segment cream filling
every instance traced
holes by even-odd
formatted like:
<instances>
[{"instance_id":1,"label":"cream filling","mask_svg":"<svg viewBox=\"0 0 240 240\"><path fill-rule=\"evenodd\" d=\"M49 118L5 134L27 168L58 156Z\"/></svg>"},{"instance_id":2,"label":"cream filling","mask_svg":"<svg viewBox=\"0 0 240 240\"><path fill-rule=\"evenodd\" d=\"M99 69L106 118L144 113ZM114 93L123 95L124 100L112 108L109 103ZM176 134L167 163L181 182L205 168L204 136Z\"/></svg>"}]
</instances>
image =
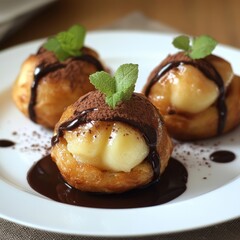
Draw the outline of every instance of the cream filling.
<instances>
[{"instance_id":1,"label":"cream filling","mask_svg":"<svg viewBox=\"0 0 240 240\"><path fill-rule=\"evenodd\" d=\"M107 170L117 172L121 171L128 172L143 161L147 156L149 152L149 148L146 143L141 133L128 125L120 122L91 122L79 126L76 130L67 132L65 132L64 137L67 142L67 149L74 157L79 162L89 164L103 170Z\"/></svg>"},{"instance_id":2,"label":"cream filling","mask_svg":"<svg viewBox=\"0 0 240 240\"><path fill-rule=\"evenodd\" d=\"M184 112L193 113L198 113L208 108L215 102L219 95L219 90L216 84L211 80L206 77L201 71L194 67L190 65L184 65L184 64L175 69L170 70L164 78L167 78L171 85L170 90L170 102L176 109ZM215 67L223 79L225 87L229 85L233 77L233 72L231 67L229 63L219 58L214 58L210 61Z\"/></svg>"}]
</instances>

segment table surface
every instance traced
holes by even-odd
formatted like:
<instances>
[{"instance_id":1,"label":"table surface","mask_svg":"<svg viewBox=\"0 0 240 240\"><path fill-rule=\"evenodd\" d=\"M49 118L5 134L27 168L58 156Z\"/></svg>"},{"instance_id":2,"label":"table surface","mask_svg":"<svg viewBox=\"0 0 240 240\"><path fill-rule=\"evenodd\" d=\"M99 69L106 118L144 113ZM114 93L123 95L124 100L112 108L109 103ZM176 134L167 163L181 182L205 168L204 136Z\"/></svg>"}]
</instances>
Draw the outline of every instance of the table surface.
<instances>
[{"instance_id":1,"label":"table surface","mask_svg":"<svg viewBox=\"0 0 240 240\"><path fill-rule=\"evenodd\" d=\"M67 28L75 23L79 23L83 25L89 30L93 30L101 28L122 17L133 11L140 11L148 17L165 24L187 34L193 35L208 34L215 38L218 42L240 48L240 33L239 29L240 17L239 11L240 7L240 0L148 0L103 0L99 1L95 0L58 0L37 14L21 28L3 42L0 46L0 50L24 42L52 35Z\"/></svg>"},{"instance_id":2,"label":"table surface","mask_svg":"<svg viewBox=\"0 0 240 240\"><path fill-rule=\"evenodd\" d=\"M35 15L19 29L13 34L0 44L0 50L25 42L49 36L66 29L70 26L77 23L84 25L89 30L94 30L103 28L134 11L138 11L157 22L165 24L181 32L192 35L208 34L215 38L218 42L240 48L240 33L238 25L240 22L240 13L239 15L240 4L240 0L145 0L58 0ZM174 235L172 239L207 239L207 236L212 236L212 239L229 239L231 233L231 239L239 239L239 221L231 221L223 225L218 225L205 231L200 230ZM9 222L0 221L0 229L5 229L4 236L9 239L25 239L24 234L28 235L30 231L35 236L44 236L49 239L50 234L46 232L42 232L35 230L30 230ZM223 229L220 237L218 233L219 229ZM169 239L168 236L162 236L161 239ZM64 236L60 239L68 239L70 237ZM73 236L69 239L77 239ZM54 235L57 240L58 235ZM42 0L33 0L37 2ZM20 232L21 236L17 237Z\"/></svg>"}]
</instances>

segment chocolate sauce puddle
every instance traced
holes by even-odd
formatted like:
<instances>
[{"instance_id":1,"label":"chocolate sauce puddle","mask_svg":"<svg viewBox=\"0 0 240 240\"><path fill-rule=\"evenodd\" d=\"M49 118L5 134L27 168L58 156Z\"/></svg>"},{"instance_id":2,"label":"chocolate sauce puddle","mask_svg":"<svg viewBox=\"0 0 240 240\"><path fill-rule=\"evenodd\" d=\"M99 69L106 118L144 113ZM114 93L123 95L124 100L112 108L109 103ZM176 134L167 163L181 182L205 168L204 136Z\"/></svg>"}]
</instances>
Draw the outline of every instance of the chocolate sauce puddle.
<instances>
[{"instance_id":1,"label":"chocolate sauce puddle","mask_svg":"<svg viewBox=\"0 0 240 240\"><path fill-rule=\"evenodd\" d=\"M201 66L197 61L192 62L184 61L175 61L167 64L161 68L158 72L151 80L147 86L144 93L147 97L149 94L152 86L164 75L169 71L174 68L178 67L182 64L191 65L199 69L206 77L214 82L217 86L219 90L219 95L217 101L217 106L219 119L218 123L217 134L220 135L223 131L225 125L227 114L227 108L225 102L225 93L224 82L222 78L213 65L206 61L204 62L212 72L208 71L207 71L206 67Z\"/></svg>"},{"instance_id":2,"label":"chocolate sauce puddle","mask_svg":"<svg viewBox=\"0 0 240 240\"><path fill-rule=\"evenodd\" d=\"M162 180L146 188L133 190L125 193L117 194L102 194L82 192L69 186L62 178L60 173L55 163L51 159L50 154L37 162L28 172L27 179L31 187L38 192L43 195L56 201L72 205L99 208L119 209L126 208L135 208L159 205L170 201L182 194L186 189L188 174L186 169L180 162L173 158L169 159L169 164L161 178Z\"/></svg>"},{"instance_id":3,"label":"chocolate sauce puddle","mask_svg":"<svg viewBox=\"0 0 240 240\"><path fill-rule=\"evenodd\" d=\"M227 163L231 162L235 160L236 156L233 152L224 150L221 150L213 152L210 156L210 160L218 163Z\"/></svg>"},{"instance_id":4,"label":"chocolate sauce puddle","mask_svg":"<svg viewBox=\"0 0 240 240\"><path fill-rule=\"evenodd\" d=\"M10 147L15 145L15 142L14 142L10 140L4 139L0 139L0 147Z\"/></svg>"},{"instance_id":5,"label":"chocolate sauce puddle","mask_svg":"<svg viewBox=\"0 0 240 240\"><path fill-rule=\"evenodd\" d=\"M37 66L34 72L34 79L31 86L31 94L28 109L30 119L34 122L36 122L36 115L35 110L34 108L36 104L37 94L37 88L39 83L42 78L51 72L53 72L66 67L67 65L63 63L57 62L50 65L45 66L44 64L39 64L41 65ZM101 63L94 57L90 55L84 54L83 55L76 57L72 58L72 61L84 61L94 64L98 71L104 70L103 69L103 67Z\"/></svg>"}]
</instances>

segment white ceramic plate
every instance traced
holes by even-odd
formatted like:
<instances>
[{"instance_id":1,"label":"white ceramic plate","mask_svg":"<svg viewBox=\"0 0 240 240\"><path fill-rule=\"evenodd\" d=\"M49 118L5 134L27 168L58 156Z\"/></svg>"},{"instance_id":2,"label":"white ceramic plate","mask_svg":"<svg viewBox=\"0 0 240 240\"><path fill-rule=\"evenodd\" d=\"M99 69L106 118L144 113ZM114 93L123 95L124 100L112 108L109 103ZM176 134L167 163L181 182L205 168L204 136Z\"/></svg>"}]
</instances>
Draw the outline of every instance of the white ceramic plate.
<instances>
[{"instance_id":1,"label":"white ceramic plate","mask_svg":"<svg viewBox=\"0 0 240 240\"><path fill-rule=\"evenodd\" d=\"M5 148L0 148L0 217L28 226L44 230L62 233L90 236L137 236L168 233L198 228L240 217L240 196L239 192L240 180L240 128L222 137L206 141L176 145L173 155L183 162L188 170L189 176L186 192L171 202L159 206L131 209L99 209L73 206L56 202L40 195L30 188L26 180L27 172L34 162L38 160L45 152L45 145L49 146L52 133L32 123L16 109L11 99L11 87L22 62L30 53L34 53L42 41L36 41L12 48L0 53L1 68L0 73L0 139L11 139L17 143L15 147ZM140 71L136 90L140 91L150 71L168 54L176 51L171 45L173 35L167 35L143 32L121 32L97 32L89 33L86 40L86 45L93 47L98 51L104 60L113 71L122 63L138 63ZM220 45L216 48L215 53L225 58L231 62L235 73L240 74L240 51ZM214 163L209 160L210 153L219 149L233 151L237 157L235 161L225 164Z\"/></svg>"}]
</instances>

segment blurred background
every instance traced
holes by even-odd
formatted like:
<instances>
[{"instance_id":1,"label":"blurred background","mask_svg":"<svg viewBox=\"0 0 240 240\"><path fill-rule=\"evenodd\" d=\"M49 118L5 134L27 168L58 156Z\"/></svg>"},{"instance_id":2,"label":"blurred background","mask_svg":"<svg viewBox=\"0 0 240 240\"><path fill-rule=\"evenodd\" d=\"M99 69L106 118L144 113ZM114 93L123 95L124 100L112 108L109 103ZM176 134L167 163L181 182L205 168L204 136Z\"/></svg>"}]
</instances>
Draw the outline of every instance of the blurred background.
<instances>
[{"instance_id":1,"label":"blurred background","mask_svg":"<svg viewBox=\"0 0 240 240\"><path fill-rule=\"evenodd\" d=\"M0 0L0 50L10 47L17 44L32 40L49 36L66 29L75 23L79 23L83 25L89 30L97 30L108 27L122 18L135 11L139 12L148 18L155 21L168 26L180 32L192 35L208 34L215 38L218 42L240 48L240 13L239 15L240 4L240 0Z\"/></svg>"}]
</instances>

